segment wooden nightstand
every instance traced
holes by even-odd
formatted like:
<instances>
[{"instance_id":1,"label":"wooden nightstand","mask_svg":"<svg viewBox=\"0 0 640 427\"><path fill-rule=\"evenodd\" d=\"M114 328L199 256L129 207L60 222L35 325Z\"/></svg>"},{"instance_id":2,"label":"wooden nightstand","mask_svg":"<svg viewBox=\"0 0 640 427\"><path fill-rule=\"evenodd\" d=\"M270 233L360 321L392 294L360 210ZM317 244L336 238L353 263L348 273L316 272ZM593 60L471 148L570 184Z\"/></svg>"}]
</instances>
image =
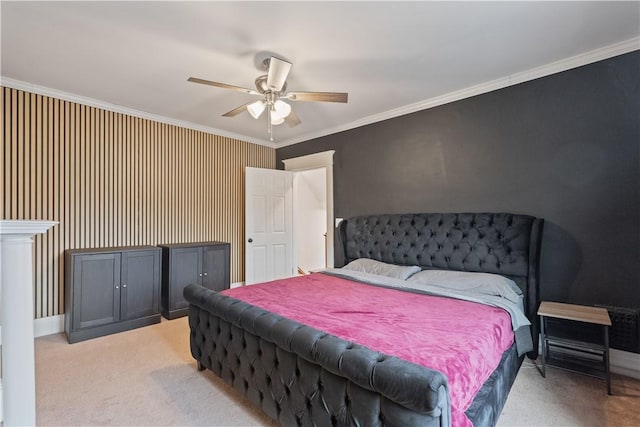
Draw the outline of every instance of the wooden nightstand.
<instances>
[{"instance_id":1,"label":"wooden nightstand","mask_svg":"<svg viewBox=\"0 0 640 427\"><path fill-rule=\"evenodd\" d=\"M542 376L545 377L546 364L606 379L608 395L611 395L611 384L609 360L609 333L608 328L612 324L607 310L603 308L552 302L542 302L537 313L540 317L540 324L542 340ZM553 318L602 326L602 343L575 340L568 337L551 335L547 331L547 318ZM556 351L558 348L566 351L561 353ZM581 355L592 357L580 357Z\"/></svg>"}]
</instances>

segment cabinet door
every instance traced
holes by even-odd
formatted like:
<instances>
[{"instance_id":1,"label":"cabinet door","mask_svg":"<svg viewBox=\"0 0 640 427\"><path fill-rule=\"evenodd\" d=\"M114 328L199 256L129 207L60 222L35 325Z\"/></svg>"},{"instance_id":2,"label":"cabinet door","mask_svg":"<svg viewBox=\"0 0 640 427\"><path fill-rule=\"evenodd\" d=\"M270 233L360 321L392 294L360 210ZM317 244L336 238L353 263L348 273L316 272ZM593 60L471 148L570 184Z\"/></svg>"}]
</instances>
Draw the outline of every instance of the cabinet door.
<instances>
[{"instance_id":1,"label":"cabinet door","mask_svg":"<svg viewBox=\"0 0 640 427\"><path fill-rule=\"evenodd\" d=\"M127 320L152 315L158 313L159 293L159 251L153 250L146 251L123 251L122 258L121 305L121 320Z\"/></svg>"},{"instance_id":2,"label":"cabinet door","mask_svg":"<svg viewBox=\"0 0 640 427\"><path fill-rule=\"evenodd\" d=\"M201 284L201 247L189 247L187 248L178 248L172 249L171 254L170 266L171 272L169 292L169 310L174 310L188 307L188 303L183 296L183 288L190 284Z\"/></svg>"},{"instance_id":3,"label":"cabinet door","mask_svg":"<svg viewBox=\"0 0 640 427\"><path fill-rule=\"evenodd\" d=\"M109 253L107 254L91 254L75 256L73 268L73 329L75 330L117 322L120 318L120 265L121 257L119 253Z\"/></svg>"},{"instance_id":4,"label":"cabinet door","mask_svg":"<svg viewBox=\"0 0 640 427\"><path fill-rule=\"evenodd\" d=\"M203 246L202 267L202 285L212 290L221 291L230 287L230 272L229 245Z\"/></svg>"}]
</instances>

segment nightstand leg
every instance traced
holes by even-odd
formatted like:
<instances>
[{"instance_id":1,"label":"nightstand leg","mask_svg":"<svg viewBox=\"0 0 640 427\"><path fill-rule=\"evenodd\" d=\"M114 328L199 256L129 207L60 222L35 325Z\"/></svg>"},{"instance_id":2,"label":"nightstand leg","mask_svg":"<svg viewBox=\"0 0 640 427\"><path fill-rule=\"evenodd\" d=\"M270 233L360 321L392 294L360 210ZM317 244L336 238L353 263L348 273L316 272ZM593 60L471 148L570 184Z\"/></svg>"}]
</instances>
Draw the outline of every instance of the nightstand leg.
<instances>
[{"instance_id":1,"label":"nightstand leg","mask_svg":"<svg viewBox=\"0 0 640 427\"><path fill-rule=\"evenodd\" d=\"M604 357L605 369L607 385L607 391L608 395L612 395L611 386L610 362L609 359L609 326L603 326L604 332Z\"/></svg>"},{"instance_id":2,"label":"nightstand leg","mask_svg":"<svg viewBox=\"0 0 640 427\"><path fill-rule=\"evenodd\" d=\"M544 379L546 378L546 374L545 370L546 366L546 359L547 347L545 331L545 320L544 316L540 316L540 323L541 345L542 345L541 352L542 360L541 373Z\"/></svg>"}]
</instances>

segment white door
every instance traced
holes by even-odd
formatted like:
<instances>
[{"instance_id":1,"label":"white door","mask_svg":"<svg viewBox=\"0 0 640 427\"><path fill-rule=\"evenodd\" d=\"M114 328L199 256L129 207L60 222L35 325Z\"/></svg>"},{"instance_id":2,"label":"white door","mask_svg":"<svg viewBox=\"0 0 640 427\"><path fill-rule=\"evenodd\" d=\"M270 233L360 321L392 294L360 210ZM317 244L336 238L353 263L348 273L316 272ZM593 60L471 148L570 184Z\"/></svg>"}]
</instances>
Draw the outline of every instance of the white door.
<instances>
[{"instance_id":1,"label":"white door","mask_svg":"<svg viewBox=\"0 0 640 427\"><path fill-rule=\"evenodd\" d=\"M247 167L246 171L245 192L246 196L245 211L245 236L246 240L245 261L245 285L287 277L295 275L294 269L293 234L293 209L292 205L293 185L293 172Z\"/></svg>"}]
</instances>

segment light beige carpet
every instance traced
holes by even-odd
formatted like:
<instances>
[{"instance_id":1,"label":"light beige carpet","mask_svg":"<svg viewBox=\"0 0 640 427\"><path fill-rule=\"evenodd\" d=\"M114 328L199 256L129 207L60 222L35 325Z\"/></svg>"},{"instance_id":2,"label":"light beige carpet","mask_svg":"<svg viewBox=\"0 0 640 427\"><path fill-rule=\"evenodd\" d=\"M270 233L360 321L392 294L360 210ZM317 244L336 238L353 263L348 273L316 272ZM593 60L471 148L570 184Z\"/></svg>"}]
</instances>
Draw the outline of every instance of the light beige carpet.
<instances>
[{"instance_id":1,"label":"light beige carpet","mask_svg":"<svg viewBox=\"0 0 640 427\"><path fill-rule=\"evenodd\" d=\"M69 345L63 333L36 338L37 424L47 426L273 426L272 422L209 371L198 372L189 351L187 318L181 318L152 326ZM604 381L555 369L548 369L547 379L543 379L532 364L526 363L520 371L498 424L502 426L640 426L640 381L614 375L613 384L614 396L607 396Z\"/></svg>"}]
</instances>

